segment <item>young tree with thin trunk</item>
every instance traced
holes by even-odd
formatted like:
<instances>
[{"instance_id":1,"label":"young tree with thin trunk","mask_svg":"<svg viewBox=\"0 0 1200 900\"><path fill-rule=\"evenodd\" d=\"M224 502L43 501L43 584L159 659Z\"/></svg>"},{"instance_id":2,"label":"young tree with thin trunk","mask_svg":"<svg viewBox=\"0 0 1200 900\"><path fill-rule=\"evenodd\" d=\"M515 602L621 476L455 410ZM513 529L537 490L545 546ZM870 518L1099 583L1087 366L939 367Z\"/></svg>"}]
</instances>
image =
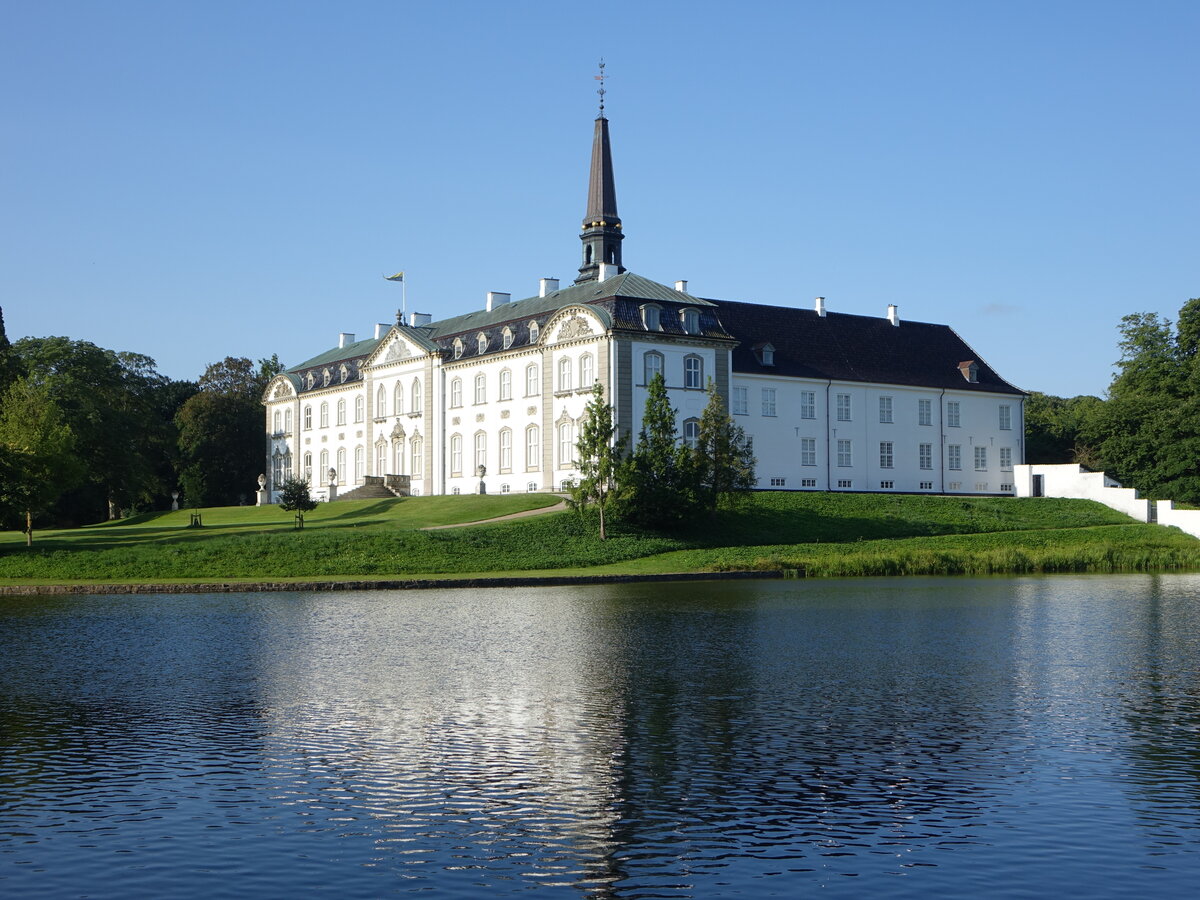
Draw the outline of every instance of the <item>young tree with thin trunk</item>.
<instances>
[{"instance_id":1,"label":"young tree with thin trunk","mask_svg":"<svg viewBox=\"0 0 1200 900\"><path fill-rule=\"evenodd\" d=\"M720 506L729 506L748 493L756 485L755 460L750 442L742 428L736 424L728 413L722 398L710 379L707 390L709 398L699 423L699 439L693 453L698 495L701 506L712 513Z\"/></svg>"},{"instance_id":2,"label":"young tree with thin trunk","mask_svg":"<svg viewBox=\"0 0 1200 900\"><path fill-rule=\"evenodd\" d=\"M602 385L595 383L593 395L586 408L585 417L576 445L577 462L582 478L572 489L571 506L581 512L590 504L595 504L599 514L599 536L602 541L606 540L606 508L617 490L617 471L625 455L625 440L617 437L613 407L605 401Z\"/></svg>"}]
</instances>

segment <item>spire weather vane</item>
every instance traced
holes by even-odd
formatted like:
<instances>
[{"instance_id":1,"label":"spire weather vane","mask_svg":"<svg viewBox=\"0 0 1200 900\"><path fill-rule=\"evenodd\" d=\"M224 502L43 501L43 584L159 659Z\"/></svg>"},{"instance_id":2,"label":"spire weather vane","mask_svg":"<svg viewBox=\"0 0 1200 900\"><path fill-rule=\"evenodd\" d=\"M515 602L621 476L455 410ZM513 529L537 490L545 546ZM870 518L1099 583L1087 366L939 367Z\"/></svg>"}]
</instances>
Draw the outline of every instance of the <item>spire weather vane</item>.
<instances>
[{"instance_id":1,"label":"spire weather vane","mask_svg":"<svg viewBox=\"0 0 1200 900\"><path fill-rule=\"evenodd\" d=\"M600 86L597 92L600 98L599 109L599 115L603 118L604 108L604 99L606 92L604 82L606 78L605 69L605 64L602 57L599 63L600 74L595 76L594 79L600 82Z\"/></svg>"}]
</instances>

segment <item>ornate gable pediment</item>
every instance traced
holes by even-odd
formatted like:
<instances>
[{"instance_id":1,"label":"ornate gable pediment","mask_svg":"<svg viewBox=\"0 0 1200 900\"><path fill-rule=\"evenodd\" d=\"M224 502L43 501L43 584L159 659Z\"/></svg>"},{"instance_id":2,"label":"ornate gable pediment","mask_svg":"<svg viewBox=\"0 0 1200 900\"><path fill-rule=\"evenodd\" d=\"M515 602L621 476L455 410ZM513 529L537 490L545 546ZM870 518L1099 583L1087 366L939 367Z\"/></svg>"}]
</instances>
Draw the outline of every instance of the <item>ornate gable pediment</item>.
<instances>
[{"instance_id":1,"label":"ornate gable pediment","mask_svg":"<svg viewBox=\"0 0 1200 900\"><path fill-rule=\"evenodd\" d=\"M585 313L578 308L562 311L552 324L552 329L548 331L548 339L550 343L556 343L594 336L604 331L603 327L599 325L592 316Z\"/></svg>"},{"instance_id":2,"label":"ornate gable pediment","mask_svg":"<svg viewBox=\"0 0 1200 900\"><path fill-rule=\"evenodd\" d=\"M279 400L288 398L294 395L290 385L286 381L281 381L276 384L271 396L271 400Z\"/></svg>"}]
</instances>

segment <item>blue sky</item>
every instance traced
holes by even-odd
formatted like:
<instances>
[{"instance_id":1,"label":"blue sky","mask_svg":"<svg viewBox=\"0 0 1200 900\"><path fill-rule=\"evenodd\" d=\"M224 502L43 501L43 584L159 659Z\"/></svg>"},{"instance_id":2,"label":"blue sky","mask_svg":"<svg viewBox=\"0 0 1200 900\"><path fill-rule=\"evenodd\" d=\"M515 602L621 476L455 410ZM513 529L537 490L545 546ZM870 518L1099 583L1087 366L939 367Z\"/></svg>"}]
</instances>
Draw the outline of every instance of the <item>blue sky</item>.
<instances>
[{"instance_id":1,"label":"blue sky","mask_svg":"<svg viewBox=\"0 0 1200 900\"><path fill-rule=\"evenodd\" d=\"M0 301L10 336L62 334L148 355L172 378L193 378L227 354L299 362L332 346L340 330L367 336L374 322L393 320L400 289L380 276L406 270L409 308L445 317L480 307L489 289L528 297L543 275L570 281L577 272L599 57L608 62L608 102L627 267L664 283L684 278L699 296L805 307L821 294L832 311L879 315L896 302L904 319L949 323L991 364L1018 387L1064 395L1103 392L1109 383L1122 315L1151 310L1172 318L1187 298L1200 295L1197 44L1200 4L1193 2L694 2L524 3L6 2L0 42L0 76L5 87L0 175Z\"/></svg>"}]
</instances>

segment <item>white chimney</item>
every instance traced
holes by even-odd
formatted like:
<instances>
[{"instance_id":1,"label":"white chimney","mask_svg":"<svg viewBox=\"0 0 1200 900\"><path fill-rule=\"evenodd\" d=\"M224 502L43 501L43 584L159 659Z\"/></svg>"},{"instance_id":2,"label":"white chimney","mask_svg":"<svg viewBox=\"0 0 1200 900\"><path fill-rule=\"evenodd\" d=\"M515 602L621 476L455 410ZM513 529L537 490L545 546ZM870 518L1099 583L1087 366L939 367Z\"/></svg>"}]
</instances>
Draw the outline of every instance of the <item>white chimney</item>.
<instances>
[{"instance_id":1,"label":"white chimney","mask_svg":"<svg viewBox=\"0 0 1200 900\"><path fill-rule=\"evenodd\" d=\"M619 267L614 264L601 262L599 266L598 280L602 282L619 274Z\"/></svg>"},{"instance_id":2,"label":"white chimney","mask_svg":"<svg viewBox=\"0 0 1200 900\"><path fill-rule=\"evenodd\" d=\"M819 317L826 317L825 297L816 297L814 301L814 309Z\"/></svg>"},{"instance_id":3,"label":"white chimney","mask_svg":"<svg viewBox=\"0 0 1200 900\"><path fill-rule=\"evenodd\" d=\"M430 325L432 318L431 314L415 312L411 316L411 326L416 327Z\"/></svg>"},{"instance_id":4,"label":"white chimney","mask_svg":"<svg viewBox=\"0 0 1200 900\"><path fill-rule=\"evenodd\" d=\"M687 293L688 281L686 280L677 280L674 285L676 291L683 293Z\"/></svg>"},{"instance_id":5,"label":"white chimney","mask_svg":"<svg viewBox=\"0 0 1200 900\"><path fill-rule=\"evenodd\" d=\"M894 326L900 326L900 321L898 315L898 307L894 304L889 304L887 308L887 320Z\"/></svg>"},{"instance_id":6,"label":"white chimney","mask_svg":"<svg viewBox=\"0 0 1200 900\"><path fill-rule=\"evenodd\" d=\"M555 278L541 278L539 286L539 297L544 297L553 292L559 290L559 279Z\"/></svg>"},{"instance_id":7,"label":"white chimney","mask_svg":"<svg viewBox=\"0 0 1200 900\"><path fill-rule=\"evenodd\" d=\"M338 345L339 349L343 349L350 344L355 342L355 333L339 333L339 341Z\"/></svg>"},{"instance_id":8,"label":"white chimney","mask_svg":"<svg viewBox=\"0 0 1200 900\"><path fill-rule=\"evenodd\" d=\"M383 337L388 332L392 325L385 323L376 323L374 330L374 338L377 340Z\"/></svg>"},{"instance_id":9,"label":"white chimney","mask_svg":"<svg viewBox=\"0 0 1200 900\"><path fill-rule=\"evenodd\" d=\"M487 302L486 307L487 311L491 311L501 305L508 303L511 298L511 293L499 292L487 292Z\"/></svg>"}]
</instances>

